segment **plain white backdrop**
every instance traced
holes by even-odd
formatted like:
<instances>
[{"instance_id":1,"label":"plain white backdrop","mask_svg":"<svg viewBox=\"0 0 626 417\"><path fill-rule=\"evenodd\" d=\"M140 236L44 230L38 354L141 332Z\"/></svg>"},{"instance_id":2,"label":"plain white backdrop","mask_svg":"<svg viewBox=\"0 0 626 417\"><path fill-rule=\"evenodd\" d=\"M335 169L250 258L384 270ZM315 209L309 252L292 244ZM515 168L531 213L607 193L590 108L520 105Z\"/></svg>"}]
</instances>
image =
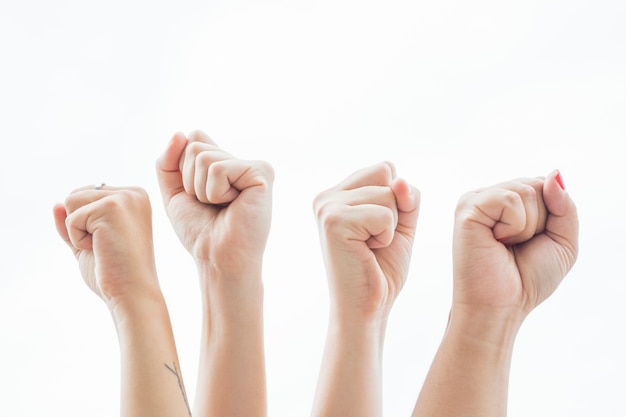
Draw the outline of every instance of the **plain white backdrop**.
<instances>
[{"instance_id":1,"label":"plain white backdrop","mask_svg":"<svg viewBox=\"0 0 626 417\"><path fill-rule=\"evenodd\" d=\"M327 290L311 203L314 196L358 168L384 160L394 161L399 174L421 189L423 199L410 277L392 313L385 344L385 416L409 416L425 375L445 328L451 293L451 229L455 202L463 192L519 176L539 176L560 168L567 188L579 207L581 226L580 260L555 294L529 317L518 337L511 372L509 416L624 416L626 277L624 265L625 243L626 5L622 0L474 1L227 0L205 1L1 1L0 8L0 121L2 140L0 155L0 416L113 416L119 408L119 357L115 331L105 306L84 286L72 255L54 231L51 208L74 188L103 181L111 185L140 185L151 194L159 275L172 317L188 393L194 397L201 312L194 263L179 245L162 210L153 164L174 131L204 130L224 148L240 158L268 160L276 170L274 220L265 263L265 322L270 416L301 416L309 414L325 335Z\"/></svg>"}]
</instances>

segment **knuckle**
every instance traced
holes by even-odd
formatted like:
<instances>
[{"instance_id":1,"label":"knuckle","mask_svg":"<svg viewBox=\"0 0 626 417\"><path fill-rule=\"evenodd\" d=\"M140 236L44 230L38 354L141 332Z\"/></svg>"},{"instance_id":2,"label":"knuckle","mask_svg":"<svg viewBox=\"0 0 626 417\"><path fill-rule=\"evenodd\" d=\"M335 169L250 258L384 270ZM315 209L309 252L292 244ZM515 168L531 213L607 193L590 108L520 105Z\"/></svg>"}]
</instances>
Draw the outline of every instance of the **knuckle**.
<instances>
[{"instance_id":1,"label":"knuckle","mask_svg":"<svg viewBox=\"0 0 626 417\"><path fill-rule=\"evenodd\" d=\"M193 129L195 130L190 131L188 135L189 138L193 140L194 140L199 137L203 137L204 136L204 132L198 129Z\"/></svg>"},{"instance_id":2,"label":"knuckle","mask_svg":"<svg viewBox=\"0 0 626 417\"><path fill-rule=\"evenodd\" d=\"M393 176L394 170L395 170L395 166L391 162L387 161L379 163L375 167L375 175L384 178L388 181L390 181Z\"/></svg>"},{"instance_id":3,"label":"knuckle","mask_svg":"<svg viewBox=\"0 0 626 417\"><path fill-rule=\"evenodd\" d=\"M137 186L130 186L132 187L128 187L128 192L136 196L136 198L144 199L148 197L148 193L147 192L144 188Z\"/></svg>"},{"instance_id":4,"label":"knuckle","mask_svg":"<svg viewBox=\"0 0 626 417\"><path fill-rule=\"evenodd\" d=\"M318 209L318 208L322 203L324 199L325 194L327 193L326 191L322 191L315 195L312 201L312 207L315 213L317 213Z\"/></svg>"},{"instance_id":5,"label":"knuckle","mask_svg":"<svg viewBox=\"0 0 626 417\"><path fill-rule=\"evenodd\" d=\"M185 152L187 156L195 157L202 153L202 152L207 150L207 145L201 142L191 142L185 147Z\"/></svg>"},{"instance_id":6,"label":"knuckle","mask_svg":"<svg viewBox=\"0 0 626 417\"><path fill-rule=\"evenodd\" d=\"M212 157L209 152L204 152L198 156L198 160L199 164L203 169L207 169L209 176L216 176L218 177L223 175L227 168L224 160L219 161L215 161Z\"/></svg>"},{"instance_id":7,"label":"knuckle","mask_svg":"<svg viewBox=\"0 0 626 417\"><path fill-rule=\"evenodd\" d=\"M330 233L338 229L338 227L345 223L346 219L346 214L348 207L343 205L335 204L324 204L323 209L318 217L319 222L326 234Z\"/></svg>"},{"instance_id":8,"label":"knuckle","mask_svg":"<svg viewBox=\"0 0 626 417\"><path fill-rule=\"evenodd\" d=\"M125 190L120 190L118 193L105 197L101 201L101 207L106 213L110 213L116 215L117 213L125 211L124 208L127 206L126 201L128 198L127 194Z\"/></svg>"},{"instance_id":9,"label":"knuckle","mask_svg":"<svg viewBox=\"0 0 626 417\"><path fill-rule=\"evenodd\" d=\"M337 217L340 210L340 205L331 201L332 200L323 199L325 200L320 200L318 204L316 204L315 209L316 218L320 224L331 222Z\"/></svg>"},{"instance_id":10,"label":"knuckle","mask_svg":"<svg viewBox=\"0 0 626 417\"><path fill-rule=\"evenodd\" d=\"M313 200L312 206L315 217L319 220L321 220L322 216L323 216L324 212L327 208L325 207L326 203L326 199L324 197L324 193L319 193Z\"/></svg>"},{"instance_id":11,"label":"knuckle","mask_svg":"<svg viewBox=\"0 0 626 417\"><path fill-rule=\"evenodd\" d=\"M216 163L215 159L208 150L204 149L195 154L195 163L197 167L204 170L207 169L212 169Z\"/></svg>"},{"instance_id":12,"label":"knuckle","mask_svg":"<svg viewBox=\"0 0 626 417\"><path fill-rule=\"evenodd\" d=\"M132 207L139 206L147 199L147 193L139 187L130 187L118 190L113 194L104 198L103 201L103 205L109 210L115 212L125 210Z\"/></svg>"},{"instance_id":13,"label":"knuckle","mask_svg":"<svg viewBox=\"0 0 626 417\"><path fill-rule=\"evenodd\" d=\"M330 191L324 191L317 194L314 198L312 203L312 207L316 218L320 219L322 217L323 213L328 207L324 207L332 201L329 195Z\"/></svg>"},{"instance_id":14,"label":"knuckle","mask_svg":"<svg viewBox=\"0 0 626 417\"><path fill-rule=\"evenodd\" d=\"M541 189L542 189L544 182L545 182L545 178L541 177L538 177L529 179L528 184L536 190Z\"/></svg>"},{"instance_id":15,"label":"knuckle","mask_svg":"<svg viewBox=\"0 0 626 417\"><path fill-rule=\"evenodd\" d=\"M263 160L258 160L257 163L259 167L259 169L263 176L267 179L269 183L273 183L275 178L275 171L272 165L268 162Z\"/></svg>"},{"instance_id":16,"label":"knuckle","mask_svg":"<svg viewBox=\"0 0 626 417\"><path fill-rule=\"evenodd\" d=\"M530 184L524 184L520 187L519 194L522 199L532 199L536 198L537 194L537 192L534 186Z\"/></svg>"},{"instance_id":17,"label":"knuckle","mask_svg":"<svg viewBox=\"0 0 626 417\"><path fill-rule=\"evenodd\" d=\"M372 212L378 217L381 225L385 225L385 230L391 231L395 229L396 225L397 212L393 209L389 207L385 206L377 206L380 208L376 212Z\"/></svg>"},{"instance_id":18,"label":"knuckle","mask_svg":"<svg viewBox=\"0 0 626 417\"><path fill-rule=\"evenodd\" d=\"M129 191L129 198L132 198L135 202L135 203L141 207L150 207L150 200L148 192L144 188L140 187L130 187L128 191Z\"/></svg>"},{"instance_id":19,"label":"knuckle","mask_svg":"<svg viewBox=\"0 0 626 417\"><path fill-rule=\"evenodd\" d=\"M69 214L70 213L78 209L83 205L84 205L82 196L85 194L85 190L80 188L71 192L65 199L64 204Z\"/></svg>"},{"instance_id":20,"label":"knuckle","mask_svg":"<svg viewBox=\"0 0 626 417\"><path fill-rule=\"evenodd\" d=\"M75 201L74 194L72 193L66 197L64 201L64 205L70 214L75 209L74 204L74 199Z\"/></svg>"},{"instance_id":21,"label":"knuckle","mask_svg":"<svg viewBox=\"0 0 626 417\"><path fill-rule=\"evenodd\" d=\"M393 224L395 221L397 214L397 209L393 209L389 207L384 207L384 209L381 213L381 217L387 222L393 226Z\"/></svg>"},{"instance_id":22,"label":"knuckle","mask_svg":"<svg viewBox=\"0 0 626 417\"><path fill-rule=\"evenodd\" d=\"M461 195L457 202L455 213L458 218L462 213L466 211L467 207L471 206L478 192L472 191L474 192L467 192Z\"/></svg>"},{"instance_id":23,"label":"knuckle","mask_svg":"<svg viewBox=\"0 0 626 417\"><path fill-rule=\"evenodd\" d=\"M528 190L525 188L519 192L515 192L508 190L507 191L503 193L502 198L503 202L507 205L512 206L519 204L522 202L522 193L526 193Z\"/></svg>"}]
</instances>

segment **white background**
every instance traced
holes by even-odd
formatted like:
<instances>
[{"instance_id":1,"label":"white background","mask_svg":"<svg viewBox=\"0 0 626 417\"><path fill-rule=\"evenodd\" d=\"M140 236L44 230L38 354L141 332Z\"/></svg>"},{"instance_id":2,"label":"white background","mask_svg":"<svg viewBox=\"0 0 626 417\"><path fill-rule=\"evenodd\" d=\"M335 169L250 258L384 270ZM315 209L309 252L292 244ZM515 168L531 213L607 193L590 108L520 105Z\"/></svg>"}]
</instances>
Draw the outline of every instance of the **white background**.
<instances>
[{"instance_id":1,"label":"white background","mask_svg":"<svg viewBox=\"0 0 626 417\"><path fill-rule=\"evenodd\" d=\"M119 413L119 360L116 335L106 308L84 285L71 254L54 231L51 208L73 189L86 184L139 185L147 189L153 201L155 240L160 280L170 308L188 393L194 395L200 312L195 268L173 234L162 210L153 164L174 131L203 130L239 158L268 160L276 170L274 221L265 264L266 338L270 416L300 416L309 414L325 334L327 291L311 204L313 197L358 168L387 159L396 163L399 174L421 189L423 201L410 277L391 315L385 350L385 416L409 416L445 326L451 293L451 225L455 203L462 192L519 176L538 176L560 168L567 188L579 206L581 225L581 251L578 263L555 294L529 317L518 337L511 374L509 416L623 416L626 365L624 332L626 283L623 260L626 249L624 141L626 137L626 3L621 0L448 1L189 1L1 1L0 6L0 198L0 416L110 416Z\"/></svg>"}]
</instances>

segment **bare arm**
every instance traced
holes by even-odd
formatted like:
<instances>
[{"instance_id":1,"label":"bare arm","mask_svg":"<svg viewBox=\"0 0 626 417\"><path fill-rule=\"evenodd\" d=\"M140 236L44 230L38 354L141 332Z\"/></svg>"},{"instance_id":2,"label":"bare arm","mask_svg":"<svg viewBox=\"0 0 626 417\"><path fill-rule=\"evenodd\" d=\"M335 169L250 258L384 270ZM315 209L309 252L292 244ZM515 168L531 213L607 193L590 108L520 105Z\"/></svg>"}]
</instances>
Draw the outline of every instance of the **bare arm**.
<instances>
[{"instance_id":1,"label":"bare arm","mask_svg":"<svg viewBox=\"0 0 626 417\"><path fill-rule=\"evenodd\" d=\"M240 416L244 417L265 416L267 412L263 333L263 292L262 273L263 255L270 227L273 177L273 169L266 162L239 160L218 147L215 142L202 132L193 132L188 138L181 134L176 134L157 163L157 171L165 208L176 233L195 261L199 272L203 312L201 348L196 396L194 409L197 416Z\"/></svg>"},{"instance_id":2,"label":"bare arm","mask_svg":"<svg viewBox=\"0 0 626 417\"><path fill-rule=\"evenodd\" d=\"M187 400L167 309L158 284L153 256L150 206L146 192L137 188L117 188L107 187L97 190L92 187L86 187L73 192L63 205L57 205L54 209L55 222L59 234L72 250L77 259L85 282L108 306L118 333L121 359L121 416L170 416L191 416Z\"/></svg>"},{"instance_id":3,"label":"bare arm","mask_svg":"<svg viewBox=\"0 0 626 417\"><path fill-rule=\"evenodd\" d=\"M326 343L320 371L312 415L316 417L329 416L352 416L365 417L382 415L382 356L387 319L393 304L406 279L418 213L419 193L404 181L396 179L393 166L387 162L358 171L336 186L318 195L314 204L319 226L323 253L327 271L331 305Z\"/></svg>"},{"instance_id":4,"label":"bare arm","mask_svg":"<svg viewBox=\"0 0 626 417\"><path fill-rule=\"evenodd\" d=\"M448 328L426 379L413 413L414 417L434 416L443 417L461 416L500 417L506 415L510 366L515 337L524 320L533 309L551 295L574 264L578 250L578 221L574 204L565 190L559 172L553 172L545 178L519 179L468 193L460 200L456 213L454 240L454 286L453 301Z\"/></svg>"},{"instance_id":5,"label":"bare arm","mask_svg":"<svg viewBox=\"0 0 626 417\"><path fill-rule=\"evenodd\" d=\"M163 299L155 294L154 297L143 297L137 300L130 306L117 309L113 316L119 338L121 357L121 405L121 416L191 416L191 411L185 389L180 364L178 360L168 313Z\"/></svg>"}]
</instances>

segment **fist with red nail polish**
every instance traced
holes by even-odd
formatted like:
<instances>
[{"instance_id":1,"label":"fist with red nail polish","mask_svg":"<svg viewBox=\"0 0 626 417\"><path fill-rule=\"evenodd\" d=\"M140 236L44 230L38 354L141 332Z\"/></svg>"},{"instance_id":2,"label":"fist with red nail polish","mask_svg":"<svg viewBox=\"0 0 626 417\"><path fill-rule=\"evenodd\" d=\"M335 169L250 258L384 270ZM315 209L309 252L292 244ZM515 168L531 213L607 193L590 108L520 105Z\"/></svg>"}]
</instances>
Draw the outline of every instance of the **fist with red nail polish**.
<instances>
[{"instance_id":1,"label":"fist with red nail polish","mask_svg":"<svg viewBox=\"0 0 626 417\"><path fill-rule=\"evenodd\" d=\"M489 311L496 315L503 314L521 321L538 305L551 295L574 264L578 253L578 219L575 205L565 189L562 177L557 170L545 177L517 179L467 193L459 200L455 215L454 240L454 282L453 311L457 308L467 311Z\"/></svg>"}]
</instances>

